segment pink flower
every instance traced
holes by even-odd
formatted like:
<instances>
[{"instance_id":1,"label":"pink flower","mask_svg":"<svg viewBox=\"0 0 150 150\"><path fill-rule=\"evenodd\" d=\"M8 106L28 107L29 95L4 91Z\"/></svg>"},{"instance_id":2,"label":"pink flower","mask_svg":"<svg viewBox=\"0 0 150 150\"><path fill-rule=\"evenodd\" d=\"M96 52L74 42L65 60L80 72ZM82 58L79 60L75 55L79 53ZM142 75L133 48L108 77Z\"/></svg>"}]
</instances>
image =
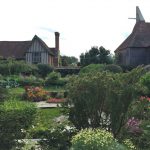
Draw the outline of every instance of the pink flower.
<instances>
[{"instance_id":1,"label":"pink flower","mask_svg":"<svg viewBox=\"0 0 150 150\"><path fill-rule=\"evenodd\" d=\"M129 132L136 134L137 133L141 133L141 130L139 126L140 126L141 121L137 119L136 119L133 117L129 119L126 124L126 128L130 131Z\"/></svg>"},{"instance_id":2,"label":"pink flower","mask_svg":"<svg viewBox=\"0 0 150 150\"><path fill-rule=\"evenodd\" d=\"M150 97L145 96L141 96L140 99L141 100L146 100L150 102Z\"/></svg>"}]
</instances>

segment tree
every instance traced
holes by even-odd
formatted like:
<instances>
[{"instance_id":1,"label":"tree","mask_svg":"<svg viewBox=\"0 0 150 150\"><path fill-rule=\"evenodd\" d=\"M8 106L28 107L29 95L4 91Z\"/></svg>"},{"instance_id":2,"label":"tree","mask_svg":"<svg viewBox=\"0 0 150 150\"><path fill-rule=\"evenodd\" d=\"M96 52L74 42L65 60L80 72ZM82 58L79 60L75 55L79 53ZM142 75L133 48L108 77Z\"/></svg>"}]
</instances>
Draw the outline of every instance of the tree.
<instances>
[{"instance_id":1,"label":"tree","mask_svg":"<svg viewBox=\"0 0 150 150\"><path fill-rule=\"evenodd\" d=\"M61 56L61 60L62 66L66 66L75 65L78 63L78 59L76 57L72 56Z\"/></svg>"},{"instance_id":2,"label":"tree","mask_svg":"<svg viewBox=\"0 0 150 150\"><path fill-rule=\"evenodd\" d=\"M113 59L111 55L109 50L107 50L103 47L102 46L98 48L99 47L94 46L93 48L92 46L90 50L85 52L85 53L86 54L82 53L81 52L80 59L81 66L86 66L90 64L105 64L103 63L107 64L111 64L113 61Z\"/></svg>"}]
</instances>

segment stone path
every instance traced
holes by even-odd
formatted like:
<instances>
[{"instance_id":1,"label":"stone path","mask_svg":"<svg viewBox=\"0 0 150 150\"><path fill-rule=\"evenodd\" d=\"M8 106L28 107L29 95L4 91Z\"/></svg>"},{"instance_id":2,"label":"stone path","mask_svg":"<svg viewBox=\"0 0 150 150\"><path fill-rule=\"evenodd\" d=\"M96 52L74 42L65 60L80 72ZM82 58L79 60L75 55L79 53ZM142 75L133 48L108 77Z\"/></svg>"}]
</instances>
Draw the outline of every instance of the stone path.
<instances>
[{"instance_id":1,"label":"stone path","mask_svg":"<svg viewBox=\"0 0 150 150\"><path fill-rule=\"evenodd\" d=\"M41 102L36 102L37 107L40 108L52 108L60 106L60 107L62 106L58 103L48 103L44 101L39 101Z\"/></svg>"}]
</instances>

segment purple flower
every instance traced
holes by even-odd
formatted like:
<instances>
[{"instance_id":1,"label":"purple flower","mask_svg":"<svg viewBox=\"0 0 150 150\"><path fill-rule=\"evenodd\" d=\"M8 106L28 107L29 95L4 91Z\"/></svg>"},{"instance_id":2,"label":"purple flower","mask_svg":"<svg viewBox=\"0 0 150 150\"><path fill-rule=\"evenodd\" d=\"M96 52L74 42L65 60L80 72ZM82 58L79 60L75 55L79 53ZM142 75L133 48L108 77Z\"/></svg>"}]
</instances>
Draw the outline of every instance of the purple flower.
<instances>
[{"instance_id":1,"label":"purple flower","mask_svg":"<svg viewBox=\"0 0 150 150\"><path fill-rule=\"evenodd\" d=\"M133 117L129 119L126 124L126 128L127 128L129 132L134 133L135 134L143 132L142 131L139 126L140 126L141 121L137 119L136 119Z\"/></svg>"}]
</instances>

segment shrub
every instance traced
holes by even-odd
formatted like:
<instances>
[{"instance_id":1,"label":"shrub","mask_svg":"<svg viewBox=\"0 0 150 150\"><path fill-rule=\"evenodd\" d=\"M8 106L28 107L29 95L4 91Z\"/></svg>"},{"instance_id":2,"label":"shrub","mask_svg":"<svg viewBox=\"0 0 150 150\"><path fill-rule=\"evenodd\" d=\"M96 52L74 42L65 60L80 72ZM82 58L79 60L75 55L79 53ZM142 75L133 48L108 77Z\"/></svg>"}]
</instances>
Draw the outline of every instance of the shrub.
<instances>
[{"instance_id":1,"label":"shrub","mask_svg":"<svg viewBox=\"0 0 150 150\"><path fill-rule=\"evenodd\" d=\"M57 68L56 67L55 71L60 73L62 77L66 77L68 75L78 74L80 70L80 68L74 67L76 68L70 67L72 68L59 68L61 69Z\"/></svg>"},{"instance_id":2,"label":"shrub","mask_svg":"<svg viewBox=\"0 0 150 150\"><path fill-rule=\"evenodd\" d=\"M71 145L71 140L72 136L76 134L77 131L76 130L73 126L65 122L61 123L63 124L57 124L57 125L55 124L48 129L43 132L42 135L43 135L42 137L42 141L40 141L40 144L44 150L69 150L69 148Z\"/></svg>"},{"instance_id":3,"label":"shrub","mask_svg":"<svg viewBox=\"0 0 150 150\"><path fill-rule=\"evenodd\" d=\"M44 78L50 73L54 70L53 69L50 65L46 64L39 64L37 65L38 69L38 73Z\"/></svg>"},{"instance_id":4,"label":"shrub","mask_svg":"<svg viewBox=\"0 0 150 150\"><path fill-rule=\"evenodd\" d=\"M46 100L47 98L47 92L41 87L34 87L26 86L25 89L24 98L26 98L28 100L36 102Z\"/></svg>"},{"instance_id":5,"label":"shrub","mask_svg":"<svg viewBox=\"0 0 150 150\"><path fill-rule=\"evenodd\" d=\"M90 73L82 76L74 76L72 77L67 85L68 96L67 101L67 105L70 109L69 108L69 118L78 129L91 127L95 128L96 127L102 126L109 127L109 123L106 123L110 115L104 114L106 118L103 120L101 116L103 112L107 113L105 108L107 99L107 91L109 91L109 87L110 87L109 83L112 77L110 73L104 72L98 72L94 74ZM74 106L72 107L70 108L70 106Z\"/></svg>"},{"instance_id":6,"label":"shrub","mask_svg":"<svg viewBox=\"0 0 150 150\"><path fill-rule=\"evenodd\" d=\"M129 150L136 150L136 147L135 146L130 139L125 139L123 142L123 143L127 148Z\"/></svg>"},{"instance_id":7,"label":"shrub","mask_svg":"<svg viewBox=\"0 0 150 150\"><path fill-rule=\"evenodd\" d=\"M82 128L95 128L99 127L107 129L112 131L115 137L118 135L121 129L125 122L126 115L130 104L138 95L138 91L141 87L137 84L142 74L142 68L138 68L130 72L125 74L121 73L119 74L115 74L108 72L98 72L94 74L92 73L74 77L71 78L67 86L68 95L66 104L69 109L69 118L77 128L81 129Z\"/></svg>"},{"instance_id":8,"label":"shrub","mask_svg":"<svg viewBox=\"0 0 150 150\"><path fill-rule=\"evenodd\" d=\"M8 98L8 90L4 88L0 87L0 104L2 101L3 103L5 99Z\"/></svg>"},{"instance_id":9,"label":"shrub","mask_svg":"<svg viewBox=\"0 0 150 150\"><path fill-rule=\"evenodd\" d=\"M127 114L126 124L122 130L121 134L120 134L122 139L126 138L130 138L133 143L140 149L150 149L150 140L149 142L150 134L150 115L150 98L146 97L141 97L141 98L137 100L132 102L129 108L128 115Z\"/></svg>"},{"instance_id":10,"label":"shrub","mask_svg":"<svg viewBox=\"0 0 150 150\"><path fill-rule=\"evenodd\" d=\"M72 141L72 149L75 150L124 150L126 149L122 146L114 139L112 134L111 133L101 129L83 129L85 130L81 130L78 134L73 137L71 143Z\"/></svg>"},{"instance_id":11,"label":"shrub","mask_svg":"<svg viewBox=\"0 0 150 150\"><path fill-rule=\"evenodd\" d=\"M149 91L148 91L150 95L150 72L147 72L146 74L142 76L140 80L141 84L147 87Z\"/></svg>"},{"instance_id":12,"label":"shrub","mask_svg":"<svg viewBox=\"0 0 150 150\"><path fill-rule=\"evenodd\" d=\"M87 66L82 68L80 71L80 74L94 72L92 73L97 72L103 71L105 65L103 64L91 64Z\"/></svg>"},{"instance_id":13,"label":"shrub","mask_svg":"<svg viewBox=\"0 0 150 150\"><path fill-rule=\"evenodd\" d=\"M111 65L105 65L104 70L109 71L113 73L119 73L123 72L122 68L120 66L113 64L109 64Z\"/></svg>"},{"instance_id":14,"label":"shrub","mask_svg":"<svg viewBox=\"0 0 150 150\"><path fill-rule=\"evenodd\" d=\"M12 148L13 146L17 144L17 140L20 139L24 138L26 134L26 129L31 125L33 120L34 120L34 116L36 112L36 106L30 103L18 101L12 100L9 101L5 101L3 105L0 105L0 143L0 148L4 150L8 150Z\"/></svg>"},{"instance_id":15,"label":"shrub","mask_svg":"<svg viewBox=\"0 0 150 150\"><path fill-rule=\"evenodd\" d=\"M5 88L15 88L19 86L19 84L16 80L7 78L8 79L2 80L0 80L0 87Z\"/></svg>"},{"instance_id":16,"label":"shrub","mask_svg":"<svg viewBox=\"0 0 150 150\"><path fill-rule=\"evenodd\" d=\"M10 60L10 58L6 60L1 60L0 69L0 74L5 75L17 75L21 73L28 74L35 74L36 70L37 72L37 67L34 65L28 64L23 61L15 61L15 60L11 58Z\"/></svg>"},{"instance_id":17,"label":"shrub","mask_svg":"<svg viewBox=\"0 0 150 150\"><path fill-rule=\"evenodd\" d=\"M59 86L63 86L67 83L68 79L66 78L61 78L61 77L60 73L55 72L51 72L53 73L50 73L47 77L45 81L45 85L48 86L55 85Z\"/></svg>"},{"instance_id":18,"label":"shrub","mask_svg":"<svg viewBox=\"0 0 150 150\"><path fill-rule=\"evenodd\" d=\"M56 72L53 71L52 73L48 74L47 78L52 81L55 81L59 79L60 77L61 79L61 77L60 73Z\"/></svg>"},{"instance_id":19,"label":"shrub","mask_svg":"<svg viewBox=\"0 0 150 150\"><path fill-rule=\"evenodd\" d=\"M44 80L40 78L35 78L37 77L30 75L32 76L20 76L19 80L18 78L18 84L19 82L20 86L43 86L44 84Z\"/></svg>"},{"instance_id":20,"label":"shrub","mask_svg":"<svg viewBox=\"0 0 150 150\"><path fill-rule=\"evenodd\" d=\"M35 74L37 71L37 67L35 65L26 63L23 61L14 61L11 65L11 66L10 70L11 74L15 75L13 74L18 75L21 73L28 74Z\"/></svg>"}]
</instances>

